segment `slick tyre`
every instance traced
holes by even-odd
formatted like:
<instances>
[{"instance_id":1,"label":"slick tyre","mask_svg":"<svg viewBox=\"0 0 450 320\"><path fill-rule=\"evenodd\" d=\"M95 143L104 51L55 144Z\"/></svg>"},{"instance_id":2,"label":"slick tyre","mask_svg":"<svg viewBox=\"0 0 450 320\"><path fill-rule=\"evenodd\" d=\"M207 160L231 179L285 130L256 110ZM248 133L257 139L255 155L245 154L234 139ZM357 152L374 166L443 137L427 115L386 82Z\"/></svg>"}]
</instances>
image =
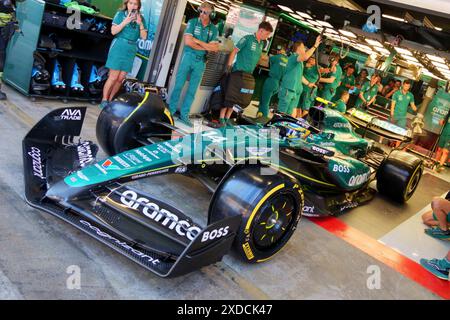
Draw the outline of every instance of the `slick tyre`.
<instances>
[{"instance_id":1,"label":"slick tyre","mask_svg":"<svg viewBox=\"0 0 450 320\"><path fill-rule=\"evenodd\" d=\"M423 164L422 160L413 155L397 150L393 150L380 166L377 173L377 188L380 193L399 203L403 203L409 200L416 190L421 178L423 171Z\"/></svg>"},{"instance_id":2,"label":"slick tyre","mask_svg":"<svg viewBox=\"0 0 450 320\"><path fill-rule=\"evenodd\" d=\"M281 172L271 175L261 175L261 167L254 166L252 167L243 167L232 173L219 188L214 200L212 210L218 210L227 215L242 215L242 220L233 245L236 251L244 261L251 263L264 262L272 257L284 247L294 232L300 219L304 201L303 192L298 183L293 177Z\"/></svg>"},{"instance_id":3,"label":"slick tyre","mask_svg":"<svg viewBox=\"0 0 450 320\"><path fill-rule=\"evenodd\" d=\"M96 130L97 140L104 151L110 156L145 145L151 144L154 139L163 140L169 140L173 130L157 123L165 123L173 125L173 120L165 104L160 97L149 93L143 97L136 93L125 93L107 105L101 112L97 121Z\"/></svg>"}]
</instances>

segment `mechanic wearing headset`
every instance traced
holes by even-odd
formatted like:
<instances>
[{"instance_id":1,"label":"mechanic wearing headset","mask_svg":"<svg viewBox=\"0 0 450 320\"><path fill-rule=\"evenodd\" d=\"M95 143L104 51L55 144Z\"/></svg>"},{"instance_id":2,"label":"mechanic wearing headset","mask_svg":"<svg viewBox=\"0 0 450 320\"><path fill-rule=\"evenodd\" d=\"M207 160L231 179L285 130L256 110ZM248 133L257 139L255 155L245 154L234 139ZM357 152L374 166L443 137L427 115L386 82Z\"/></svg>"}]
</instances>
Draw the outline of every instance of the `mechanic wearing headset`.
<instances>
[{"instance_id":1,"label":"mechanic wearing headset","mask_svg":"<svg viewBox=\"0 0 450 320\"><path fill-rule=\"evenodd\" d=\"M180 121L189 126L193 126L189 119L189 113L197 90L203 75L206 64L206 55L207 51L218 51L219 47L217 38L218 34L217 27L210 21L214 14L214 10L213 5L207 2L203 2L199 8L199 17L189 20L184 35L184 40L185 44L182 59L177 72L176 77L175 85L171 94L170 99L169 108L172 115L176 112L182 89L190 73L189 85L180 110Z\"/></svg>"},{"instance_id":2,"label":"mechanic wearing headset","mask_svg":"<svg viewBox=\"0 0 450 320\"><path fill-rule=\"evenodd\" d=\"M280 46L278 47L277 54L270 57L269 60L270 67L269 76L265 81L263 87L261 99L259 107L259 116L268 117L269 115L269 106L271 99L278 91L280 86L280 82L285 72L288 60L285 49Z\"/></svg>"}]
</instances>

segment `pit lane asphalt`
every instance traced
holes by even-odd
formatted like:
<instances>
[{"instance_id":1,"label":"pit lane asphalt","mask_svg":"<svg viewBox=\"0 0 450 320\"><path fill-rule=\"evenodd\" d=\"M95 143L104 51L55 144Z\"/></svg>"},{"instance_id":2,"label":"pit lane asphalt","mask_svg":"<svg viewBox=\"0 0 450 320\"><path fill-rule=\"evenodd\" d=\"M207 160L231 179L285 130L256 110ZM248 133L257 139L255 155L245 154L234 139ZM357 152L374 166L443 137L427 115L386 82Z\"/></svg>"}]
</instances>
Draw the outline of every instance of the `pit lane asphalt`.
<instances>
[{"instance_id":1,"label":"pit lane asphalt","mask_svg":"<svg viewBox=\"0 0 450 320\"><path fill-rule=\"evenodd\" d=\"M71 226L46 213L30 207L24 201L23 175L21 141L32 125L52 109L84 105L76 102L65 104L58 101L39 100L32 102L9 87L4 86L9 100L0 104L0 299L440 299L419 285L305 219L300 222L298 229L285 248L270 261L257 265L249 265L242 262L233 254L226 255L222 261L176 279L161 279ZM163 198L186 213L200 219L207 211L210 195L195 179L179 176L153 177L139 183L139 187L144 187L157 197ZM82 133L83 138L95 141L95 122L99 112L98 106L88 105L88 112ZM73 265L79 266L81 271L81 289L69 290L66 283L68 277L67 268ZM367 268L377 264L381 270L381 288L373 290L367 288L368 277ZM101 150L97 158L106 156Z\"/></svg>"}]
</instances>

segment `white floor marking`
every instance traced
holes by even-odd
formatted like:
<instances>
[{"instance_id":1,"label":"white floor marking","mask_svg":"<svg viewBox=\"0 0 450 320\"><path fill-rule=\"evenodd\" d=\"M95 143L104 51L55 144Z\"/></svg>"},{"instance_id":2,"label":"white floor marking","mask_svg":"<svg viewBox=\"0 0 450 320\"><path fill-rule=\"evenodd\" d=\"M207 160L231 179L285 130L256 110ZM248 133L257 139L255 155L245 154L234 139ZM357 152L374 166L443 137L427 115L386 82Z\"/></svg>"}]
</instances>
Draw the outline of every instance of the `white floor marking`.
<instances>
[{"instance_id":1,"label":"white floor marking","mask_svg":"<svg viewBox=\"0 0 450 320\"><path fill-rule=\"evenodd\" d=\"M424 225L421 218L422 214L432 209L430 205L428 205L413 216L398 226L386 235L379 239L379 241L397 251L403 255L417 262L419 262L421 258L441 258L445 256L450 249L450 241L444 241L432 238L424 233L424 229L429 228L425 225ZM442 197L443 197L447 194L445 193Z\"/></svg>"}]
</instances>

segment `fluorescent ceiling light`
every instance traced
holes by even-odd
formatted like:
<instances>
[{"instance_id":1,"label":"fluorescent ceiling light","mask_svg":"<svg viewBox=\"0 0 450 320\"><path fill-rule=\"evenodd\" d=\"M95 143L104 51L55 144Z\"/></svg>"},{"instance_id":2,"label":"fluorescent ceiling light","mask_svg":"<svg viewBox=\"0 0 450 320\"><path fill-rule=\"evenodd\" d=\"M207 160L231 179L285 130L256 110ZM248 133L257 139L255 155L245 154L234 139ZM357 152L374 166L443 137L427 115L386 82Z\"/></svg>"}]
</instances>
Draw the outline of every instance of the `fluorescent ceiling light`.
<instances>
[{"instance_id":1,"label":"fluorescent ceiling light","mask_svg":"<svg viewBox=\"0 0 450 320\"><path fill-rule=\"evenodd\" d=\"M228 10L223 8L218 8L216 5L215 10L215 11L225 14L229 13L228 12Z\"/></svg>"},{"instance_id":2,"label":"fluorescent ceiling light","mask_svg":"<svg viewBox=\"0 0 450 320\"><path fill-rule=\"evenodd\" d=\"M200 1L192 0L187 1L195 5L201 5L201 2Z\"/></svg>"},{"instance_id":3,"label":"fluorescent ceiling light","mask_svg":"<svg viewBox=\"0 0 450 320\"><path fill-rule=\"evenodd\" d=\"M375 47L375 51L376 49L377 51L386 55L390 55L390 51L384 48L379 47Z\"/></svg>"},{"instance_id":4,"label":"fluorescent ceiling light","mask_svg":"<svg viewBox=\"0 0 450 320\"><path fill-rule=\"evenodd\" d=\"M321 26L321 24L314 20L308 20L308 22L315 26Z\"/></svg>"},{"instance_id":5,"label":"fluorescent ceiling light","mask_svg":"<svg viewBox=\"0 0 450 320\"><path fill-rule=\"evenodd\" d=\"M345 30L340 29L339 32L344 35L351 38L357 38L357 36L352 32Z\"/></svg>"},{"instance_id":6,"label":"fluorescent ceiling light","mask_svg":"<svg viewBox=\"0 0 450 320\"><path fill-rule=\"evenodd\" d=\"M282 5L278 5L279 8L290 13L294 13L294 11L288 7Z\"/></svg>"},{"instance_id":7,"label":"fluorescent ceiling light","mask_svg":"<svg viewBox=\"0 0 450 320\"><path fill-rule=\"evenodd\" d=\"M397 47L395 47L395 50L399 53L403 55L413 56L412 55L412 53L408 50L403 48Z\"/></svg>"},{"instance_id":8,"label":"fluorescent ceiling light","mask_svg":"<svg viewBox=\"0 0 450 320\"><path fill-rule=\"evenodd\" d=\"M383 46L380 42L376 40L368 39L366 37L365 41L370 44L374 46L383 48Z\"/></svg>"},{"instance_id":9,"label":"fluorescent ceiling light","mask_svg":"<svg viewBox=\"0 0 450 320\"><path fill-rule=\"evenodd\" d=\"M442 31L443 29L444 28L437 27L433 27L438 31Z\"/></svg>"},{"instance_id":10,"label":"fluorescent ceiling light","mask_svg":"<svg viewBox=\"0 0 450 320\"><path fill-rule=\"evenodd\" d=\"M433 61L433 65L434 65L439 69L443 68L444 69L448 69L448 66L446 64Z\"/></svg>"},{"instance_id":11,"label":"fluorescent ceiling light","mask_svg":"<svg viewBox=\"0 0 450 320\"><path fill-rule=\"evenodd\" d=\"M325 21L317 20L318 23L324 27L327 27L332 29L334 28L333 25L332 25L329 23Z\"/></svg>"},{"instance_id":12,"label":"fluorescent ceiling light","mask_svg":"<svg viewBox=\"0 0 450 320\"><path fill-rule=\"evenodd\" d=\"M326 32L329 33L335 34L338 35L338 32L333 29L329 28L326 28Z\"/></svg>"},{"instance_id":13,"label":"fluorescent ceiling light","mask_svg":"<svg viewBox=\"0 0 450 320\"><path fill-rule=\"evenodd\" d=\"M406 21L402 18L398 17L385 14L382 14L382 17L398 21L404 22Z\"/></svg>"},{"instance_id":14,"label":"fluorescent ceiling light","mask_svg":"<svg viewBox=\"0 0 450 320\"><path fill-rule=\"evenodd\" d=\"M442 58L441 57L429 54L426 54L427 57L434 62L434 61L442 63L445 63L445 60Z\"/></svg>"},{"instance_id":15,"label":"fluorescent ceiling light","mask_svg":"<svg viewBox=\"0 0 450 320\"><path fill-rule=\"evenodd\" d=\"M304 21L304 19L300 16L294 13L290 13L290 17L291 16L296 19L302 21Z\"/></svg>"},{"instance_id":16,"label":"fluorescent ceiling light","mask_svg":"<svg viewBox=\"0 0 450 320\"><path fill-rule=\"evenodd\" d=\"M300 11L296 11L296 13L306 19L313 19L313 17L312 17L308 14Z\"/></svg>"}]
</instances>

